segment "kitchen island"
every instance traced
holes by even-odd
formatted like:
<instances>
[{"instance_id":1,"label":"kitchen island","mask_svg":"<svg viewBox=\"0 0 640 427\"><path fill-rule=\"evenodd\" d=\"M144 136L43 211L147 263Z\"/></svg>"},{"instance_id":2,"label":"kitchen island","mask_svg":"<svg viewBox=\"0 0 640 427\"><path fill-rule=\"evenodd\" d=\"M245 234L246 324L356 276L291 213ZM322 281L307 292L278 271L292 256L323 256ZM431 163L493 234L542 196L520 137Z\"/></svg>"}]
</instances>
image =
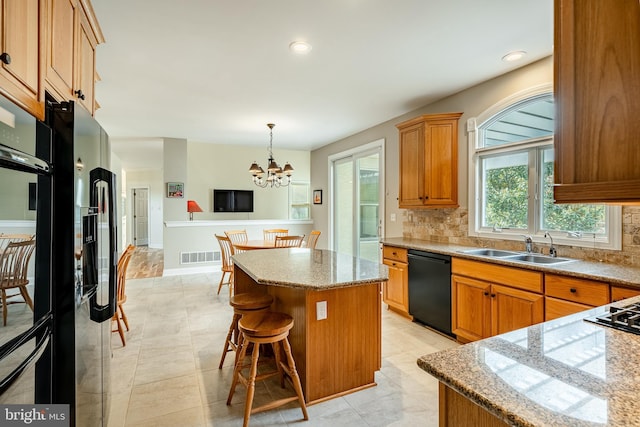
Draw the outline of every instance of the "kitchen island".
<instances>
[{"instance_id":1,"label":"kitchen island","mask_svg":"<svg viewBox=\"0 0 640 427\"><path fill-rule=\"evenodd\" d=\"M384 265L327 250L299 248L283 248L247 252L233 255L235 294L246 292L268 293L274 297L272 310L289 314L295 319L289 338L306 402L312 404L376 385L375 372L381 367L381 284L388 279L388 269Z\"/></svg>"},{"instance_id":2,"label":"kitchen island","mask_svg":"<svg viewBox=\"0 0 640 427\"><path fill-rule=\"evenodd\" d=\"M513 425L520 426L640 426L640 401L634 397L640 392L639 369L640 363L640 335L595 324L584 320L608 313L608 306L604 306L468 344L457 348L423 356L418 359L418 365L440 381L440 426L459 426L474 425L497 426ZM639 296L610 305L621 307L640 301Z\"/></svg>"}]
</instances>

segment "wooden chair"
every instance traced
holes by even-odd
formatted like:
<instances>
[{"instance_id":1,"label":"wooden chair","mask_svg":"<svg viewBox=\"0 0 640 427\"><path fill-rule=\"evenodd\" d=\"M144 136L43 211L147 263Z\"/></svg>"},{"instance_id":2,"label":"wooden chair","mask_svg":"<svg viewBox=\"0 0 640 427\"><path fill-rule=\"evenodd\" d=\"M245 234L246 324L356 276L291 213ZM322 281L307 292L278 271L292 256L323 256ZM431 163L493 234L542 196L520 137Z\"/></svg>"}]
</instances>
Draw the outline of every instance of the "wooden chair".
<instances>
[{"instance_id":1,"label":"wooden chair","mask_svg":"<svg viewBox=\"0 0 640 427\"><path fill-rule=\"evenodd\" d=\"M299 376L294 361L290 344L288 340L289 331L293 326L293 318L287 314L275 312L262 312L242 315L244 316L237 322L242 335L238 345L238 352L230 392L226 403L230 406L238 381L247 387L243 427L248 427L251 414L269 410L296 401L298 402L302 411L304 420L309 419ZM253 402L256 382L276 375L280 376L280 386L284 388L285 375L290 379L295 391L295 396L281 398L253 409ZM259 375L257 367L260 353L260 345L268 345L272 347L275 358L276 369L269 372L261 371ZM253 350L251 354L251 361L249 365L244 365L244 359L247 353L247 347L253 343ZM246 377L241 371L249 367L249 373ZM282 349L286 359L283 362L281 355Z\"/></svg>"},{"instance_id":2,"label":"wooden chair","mask_svg":"<svg viewBox=\"0 0 640 427\"><path fill-rule=\"evenodd\" d=\"M129 330L129 326L127 317L122 305L127 301L125 290L127 269L133 253L135 249L135 246L130 244L120 256L117 267L117 305L116 312L112 318L112 323L116 322L116 329L112 329L112 332L118 332L123 346L126 346L126 342L124 334L123 322L128 332Z\"/></svg>"},{"instance_id":3,"label":"wooden chair","mask_svg":"<svg viewBox=\"0 0 640 427\"><path fill-rule=\"evenodd\" d=\"M222 273L217 292L218 296L223 285L226 284L229 286L229 295L231 298L233 291L233 275L234 271L233 264L231 257L233 255L234 251L231 241L228 237L219 235L215 235L220 247L221 253L222 265L221 269ZM224 282L224 279L227 274L229 274L229 278L227 282Z\"/></svg>"},{"instance_id":4,"label":"wooden chair","mask_svg":"<svg viewBox=\"0 0 640 427\"><path fill-rule=\"evenodd\" d=\"M229 303L233 307L234 315L227 334L224 347L218 369L222 369L226 356L229 351L236 351L235 361L237 362L238 358L238 347L240 343L240 339L238 326L238 322L244 314L248 314L269 311L270 307L274 300L272 296L268 294L261 294L248 292L237 294L231 297Z\"/></svg>"},{"instance_id":5,"label":"wooden chair","mask_svg":"<svg viewBox=\"0 0 640 427\"><path fill-rule=\"evenodd\" d=\"M35 237L35 235L29 234L8 234L0 233L0 251L3 251L9 243L22 241L31 240Z\"/></svg>"},{"instance_id":6,"label":"wooden chair","mask_svg":"<svg viewBox=\"0 0 640 427\"><path fill-rule=\"evenodd\" d=\"M275 248L292 247L301 247L303 241L305 236L301 235L302 236L275 236Z\"/></svg>"},{"instance_id":7,"label":"wooden chair","mask_svg":"<svg viewBox=\"0 0 640 427\"><path fill-rule=\"evenodd\" d=\"M6 327L8 312L8 305L16 303L26 303L33 310L33 303L29 295L26 287L29 283L27 276L29 261L35 249L35 239L9 242L0 255L0 294L2 306L3 323ZM22 295L23 301L13 301L9 302L8 299L18 295ZM7 290L17 288L19 293L7 295Z\"/></svg>"},{"instance_id":8,"label":"wooden chair","mask_svg":"<svg viewBox=\"0 0 640 427\"><path fill-rule=\"evenodd\" d=\"M307 240L306 245L307 248L315 249L319 237L321 233L321 232L317 230L312 230Z\"/></svg>"},{"instance_id":9,"label":"wooden chair","mask_svg":"<svg viewBox=\"0 0 640 427\"><path fill-rule=\"evenodd\" d=\"M246 230L233 230L229 231L224 231L225 235L229 238L232 244L235 243L242 243L247 241L248 240L248 236L247 235Z\"/></svg>"},{"instance_id":10,"label":"wooden chair","mask_svg":"<svg viewBox=\"0 0 640 427\"><path fill-rule=\"evenodd\" d=\"M264 229L263 232L263 239L271 241L275 240L276 235L277 236L287 236L288 234L288 229Z\"/></svg>"}]
</instances>

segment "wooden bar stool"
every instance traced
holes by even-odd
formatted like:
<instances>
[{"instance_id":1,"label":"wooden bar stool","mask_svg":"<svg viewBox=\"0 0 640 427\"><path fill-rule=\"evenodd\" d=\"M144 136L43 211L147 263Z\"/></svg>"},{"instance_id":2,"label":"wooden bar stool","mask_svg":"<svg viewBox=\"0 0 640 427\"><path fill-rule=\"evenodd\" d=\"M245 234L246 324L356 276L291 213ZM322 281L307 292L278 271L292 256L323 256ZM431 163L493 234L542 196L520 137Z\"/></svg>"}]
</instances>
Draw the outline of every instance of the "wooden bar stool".
<instances>
[{"instance_id":1,"label":"wooden bar stool","mask_svg":"<svg viewBox=\"0 0 640 427\"><path fill-rule=\"evenodd\" d=\"M238 322L242 338L239 344L239 351L237 356L233 379L227 402L230 405L238 380L247 387L247 391L244 415L244 427L248 426L251 414L268 410L281 406L298 399L305 420L309 420L300 381L295 365L288 339L289 331L293 326L293 318L287 314L275 312L263 312L244 315ZM280 399L256 408L252 408L253 399L255 391L255 382L280 374L281 387L284 387L284 373L289 377L296 392L296 396ZM257 375L257 367L259 356L260 344L271 344L275 358L277 370ZM253 345L250 365L243 365L249 343ZM244 377L241 371L246 367L250 367L249 377ZM286 365L281 359L280 352L282 347L286 356Z\"/></svg>"},{"instance_id":2,"label":"wooden bar stool","mask_svg":"<svg viewBox=\"0 0 640 427\"><path fill-rule=\"evenodd\" d=\"M273 297L267 294L245 293L233 295L230 299L230 304L234 310L234 314L227 336L218 369L222 369L226 356L227 352L232 351L236 351L236 361L238 357L238 343L239 345L238 321L246 314L268 311L273 301Z\"/></svg>"}]
</instances>

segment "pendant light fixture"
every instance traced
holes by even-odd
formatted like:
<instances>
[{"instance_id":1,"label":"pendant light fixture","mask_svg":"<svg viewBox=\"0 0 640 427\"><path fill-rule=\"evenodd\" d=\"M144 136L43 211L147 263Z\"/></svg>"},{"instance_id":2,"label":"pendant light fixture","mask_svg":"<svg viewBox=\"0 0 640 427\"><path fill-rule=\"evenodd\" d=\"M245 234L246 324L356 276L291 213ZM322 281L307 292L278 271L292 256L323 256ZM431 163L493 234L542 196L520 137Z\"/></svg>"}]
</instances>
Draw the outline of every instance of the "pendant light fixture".
<instances>
[{"instance_id":1,"label":"pendant light fixture","mask_svg":"<svg viewBox=\"0 0 640 427\"><path fill-rule=\"evenodd\" d=\"M272 131L275 124L269 123L267 125L270 130L270 137L268 153L268 165L266 175L264 170L254 161L251 165L249 171L252 175L254 184L262 188L269 187L282 187L290 185L293 168L289 163L285 163L283 169L279 166L273 157L272 150L272 139L273 141Z\"/></svg>"}]
</instances>

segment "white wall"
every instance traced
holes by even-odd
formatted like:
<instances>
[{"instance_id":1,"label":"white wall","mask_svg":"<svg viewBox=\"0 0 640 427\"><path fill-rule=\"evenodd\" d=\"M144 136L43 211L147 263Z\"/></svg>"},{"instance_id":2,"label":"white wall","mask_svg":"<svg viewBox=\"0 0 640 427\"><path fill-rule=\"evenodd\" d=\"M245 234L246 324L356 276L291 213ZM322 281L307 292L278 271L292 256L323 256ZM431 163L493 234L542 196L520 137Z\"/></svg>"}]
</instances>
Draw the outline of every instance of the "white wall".
<instances>
[{"instance_id":1,"label":"white wall","mask_svg":"<svg viewBox=\"0 0 640 427\"><path fill-rule=\"evenodd\" d=\"M240 147L231 145L188 142L184 139L163 138L163 161L156 170L135 171L131 170L125 171L126 181L125 215L127 244L132 242L132 188L149 188L149 247L164 248L165 270L185 272L190 269L201 271L214 269L216 263L183 266L179 264L180 252L219 250L213 234L232 228L246 228L253 231L253 238L258 238L262 228L281 228L273 226L262 226L259 221L266 220L273 224L288 220L288 188L260 188L253 185L248 169L252 161L256 160L264 166L267 156L265 147ZM223 189L254 189L254 213L213 213L212 194L214 188ZM310 153L306 151L274 149L273 155L279 163L290 162L295 169L293 177L295 181L310 182ZM173 223L189 220L185 205L191 199L196 200L204 212L194 214L194 222L203 221L202 227L192 223L190 227L176 226L166 227L166 222ZM166 182L184 182L184 198L166 198ZM308 234L312 228L312 223L287 224L292 233ZM242 221L232 224L210 225L211 220Z\"/></svg>"},{"instance_id":2,"label":"white wall","mask_svg":"<svg viewBox=\"0 0 640 427\"><path fill-rule=\"evenodd\" d=\"M322 188L327 195L328 171L328 156L380 139L385 138L385 179L386 183L385 196L385 237L402 236L402 221L404 210L398 208L399 172L399 158L398 131L395 125L401 122L423 114L453 112L463 112L459 125L458 180L459 204L464 207L468 205L468 155L466 121L470 118L476 116L494 104L512 94L528 88L553 81L553 62L551 56L470 88L449 97L380 124L351 136L315 150L311 154L311 181L313 189ZM329 221L328 203L312 206L312 216L314 220L314 227L324 233L328 233ZM397 221L390 221L395 213Z\"/></svg>"},{"instance_id":3,"label":"white wall","mask_svg":"<svg viewBox=\"0 0 640 427\"><path fill-rule=\"evenodd\" d=\"M248 171L252 162L257 161L266 171L267 151L264 147L247 147L227 145L190 142L188 146L188 179L189 187L185 189L187 198L195 200L202 208L204 212L194 214L194 220L280 219L288 219L288 188L259 188L253 184L251 175ZM213 189L227 189L254 190L254 213L213 213ZM297 150L273 150L274 158L282 167L287 161L294 167L293 180L297 181L310 182L310 152ZM183 219L189 219L185 209Z\"/></svg>"}]
</instances>

